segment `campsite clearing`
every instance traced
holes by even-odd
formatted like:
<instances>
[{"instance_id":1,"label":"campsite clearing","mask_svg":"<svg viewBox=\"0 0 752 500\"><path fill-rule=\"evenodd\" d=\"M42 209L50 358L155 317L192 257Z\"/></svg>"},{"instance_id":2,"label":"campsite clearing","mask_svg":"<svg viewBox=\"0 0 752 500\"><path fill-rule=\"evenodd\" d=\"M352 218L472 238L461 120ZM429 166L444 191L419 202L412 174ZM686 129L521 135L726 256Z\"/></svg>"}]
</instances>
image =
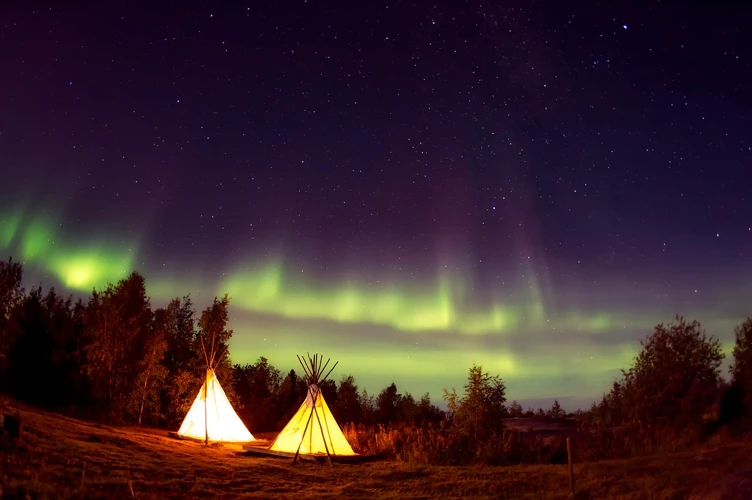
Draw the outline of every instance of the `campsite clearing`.
<instances>
[{"instance_id":1,"label":"campsite clearing","mask_svg":"<svg viewBox=\"0 0 752 500\"><path fill-rule=\"evenodd\" d=\"M24 422L24 435L20 445L0 440L0 481L5 495L28 491L32 498L233 498L330 498L334 497L403 498L465 497L510 498L568 498L567 466L541 465L505 467L430 467L388 461L330 466L303 461L293 467L292 460L243 454L239 445L206 446L201 443L170 438L165 431L105 426L14 406L11 412L18 413ZM575 465L576 487L580 498L738 498L752 486L752 467L749 443L732 443L683 453Z\"/></svg>"}]
</instances>

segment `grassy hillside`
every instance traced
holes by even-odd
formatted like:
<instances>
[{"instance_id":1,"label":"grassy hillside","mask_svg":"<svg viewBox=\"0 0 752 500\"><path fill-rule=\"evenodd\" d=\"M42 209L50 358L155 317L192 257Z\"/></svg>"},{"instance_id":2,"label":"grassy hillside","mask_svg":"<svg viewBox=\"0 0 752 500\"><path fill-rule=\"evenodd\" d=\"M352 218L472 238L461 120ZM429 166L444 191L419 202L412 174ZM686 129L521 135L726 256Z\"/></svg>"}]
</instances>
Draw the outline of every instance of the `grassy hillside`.
<instances>
[{"instance_id":1,"label":"grassy hillside","mask_svg":"<svg viewBox=\"0 0 752 500\"><path fill-rule=\"evenodd\" d=\"M33 498L261 498L323 498L327 497L408 498L462 497L513 498L568 498L568 476L566 466L465 467L424 467L388 461L354 465L338 464L333 467L304 461L293 467L290 460L250 456L242 454L239 447L225 446L206 447L199 443L170 439L164 431L103 426L19 407L13 407L25 422L25 433L20 445L4 439L0 442L2 498L25 498L26 492ZM683 453L575 465L577 498L671 498L745 498L752 489L752 443L727 443Z\"/></svg>"}]
</instances>

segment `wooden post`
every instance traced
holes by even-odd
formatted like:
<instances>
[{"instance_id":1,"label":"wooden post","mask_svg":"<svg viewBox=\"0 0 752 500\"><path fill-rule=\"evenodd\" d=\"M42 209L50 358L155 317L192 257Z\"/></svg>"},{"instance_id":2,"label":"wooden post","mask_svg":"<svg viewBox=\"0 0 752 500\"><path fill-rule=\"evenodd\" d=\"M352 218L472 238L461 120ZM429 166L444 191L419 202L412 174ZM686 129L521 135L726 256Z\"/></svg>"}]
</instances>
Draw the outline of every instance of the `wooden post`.
<instances>
[{"instance_id":1,"label":"wooden post","mask_svg":"<svg viewBox=\"0 0 752 500\"><path fill-rule=\"evenodd\" d=\"M205 445L208 446L208 386L209 372L208 369L205 378L204 391L205 423Z\"/></svg>"},{"instance_id":2,"label":"wooden post","mask_svg":"<svg viewBox=\"0 0 752 500\"><path fill-rule=\"evenodd\" d=\"M570 437L567 437L566 439L568 462L569 473L570 493L573 498L575 494L574 480L573 469L573 463L571 453Z\"/></svg>"},{"instance_id":3,"label":"wooden post","mask_svg":"<svg viewBox=\"0 0 752 500\"><path fill-rule=\"evenodd\" d=\"M313 416L313 412L311 412L304 428L304 430L293 460L293 464L294 466L297 462L300 451L301 445L302 447L303 440L310 424ZM315 409L315 395L313 399L313 405Z\"/></svg>"},{"instance_id":4,"label":"wooden post","mask_svg":"<svg viewBox=\"0 0 752 500\"><path fill-rule=\"evenodd\" d=\"M326 442L326 436L324 432L321 420L314 404L313 412L315 413L317 422L318 422L327 456L329 465L333 466L331 455L329 451L328 446Z\"/></svg>"}]
</instances>

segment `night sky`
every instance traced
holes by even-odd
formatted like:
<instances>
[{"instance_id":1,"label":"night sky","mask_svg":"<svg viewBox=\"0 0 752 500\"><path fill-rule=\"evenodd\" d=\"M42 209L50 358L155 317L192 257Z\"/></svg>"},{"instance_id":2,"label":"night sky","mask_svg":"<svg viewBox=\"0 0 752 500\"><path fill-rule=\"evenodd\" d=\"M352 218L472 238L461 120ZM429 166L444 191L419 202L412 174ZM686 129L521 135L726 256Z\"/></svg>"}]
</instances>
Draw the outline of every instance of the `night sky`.
<instances>
[{"instance_id":1,"label":"night sky","mask_svg":"<svg viewBox=\"0 0 752 500\"><path fill-rule=\"evenodd\" d=\"M752 312L752 37L750 8L721 2L615 7L520 1L505 2L444 0L437 2L282 2L227 3L193 2L61 8L0 7L0 252L25 263L27 287L39 284L83 296L136 270L144 274L154 307L189 293L200 311L217 295L231 295L232 361L247 364L264 355L284 372L298 366L294 354L317 351L340 361L335 378L350 373L373 394L394 380L400 390L441 400L443 387L460 389L473 362L506 379L509 397L547 405L555 397L571 410L598 397L638 351L638 340L678 313L699 321L729 347L735 325Z\"/></svg>"}]
</instances>

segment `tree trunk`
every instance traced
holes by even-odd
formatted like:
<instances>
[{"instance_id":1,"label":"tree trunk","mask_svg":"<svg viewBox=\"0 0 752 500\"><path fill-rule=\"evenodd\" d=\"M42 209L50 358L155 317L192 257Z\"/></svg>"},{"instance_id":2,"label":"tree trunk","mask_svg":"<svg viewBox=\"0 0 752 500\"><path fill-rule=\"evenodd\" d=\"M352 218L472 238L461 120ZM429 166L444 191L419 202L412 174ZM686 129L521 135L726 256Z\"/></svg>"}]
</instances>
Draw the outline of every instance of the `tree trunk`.
<instances>
[{"instance_id":1,"label":"tree trunk","mask_svg":"<svg viewBox=\"0 0 752 500\"><path fill-rule=\"evenodd\" d=\"M113 360L105 357L104 362L106 365L105 371L107 378L106 382L107 386L106 409L106 423L111 425L112 421L113 391L114 387L113 372L112 368L113 364ZM108 319L105 312L104 323L104 333L100 341L106 346L109 344L109 336ZM114 348L109 355L112 356L117 356Z\"/></svg>"},{"instance_id":2,"label":"tree trunk","mask_svg":"<svg viewBox=\"0 0 752 500\"><path fill-rule=\"evenodd\" d=\"M141 426L144 407L146 394L147 394L148 380L149 379L148 374L145 379L142 396L139 413L138 418L138 426Z\"/></svg>"},{"instance_id":3,"label":"tree trunk","mask_svg":"<svg viewBox=\"0 0 752 500\"><path fill-rule=\"evenodd\" d=\"M113 391L113 386L112 377L110 373L108 373L108 385L106 405L106 423L111 425L112 421Z\"/></svg>"}]
</instances>

